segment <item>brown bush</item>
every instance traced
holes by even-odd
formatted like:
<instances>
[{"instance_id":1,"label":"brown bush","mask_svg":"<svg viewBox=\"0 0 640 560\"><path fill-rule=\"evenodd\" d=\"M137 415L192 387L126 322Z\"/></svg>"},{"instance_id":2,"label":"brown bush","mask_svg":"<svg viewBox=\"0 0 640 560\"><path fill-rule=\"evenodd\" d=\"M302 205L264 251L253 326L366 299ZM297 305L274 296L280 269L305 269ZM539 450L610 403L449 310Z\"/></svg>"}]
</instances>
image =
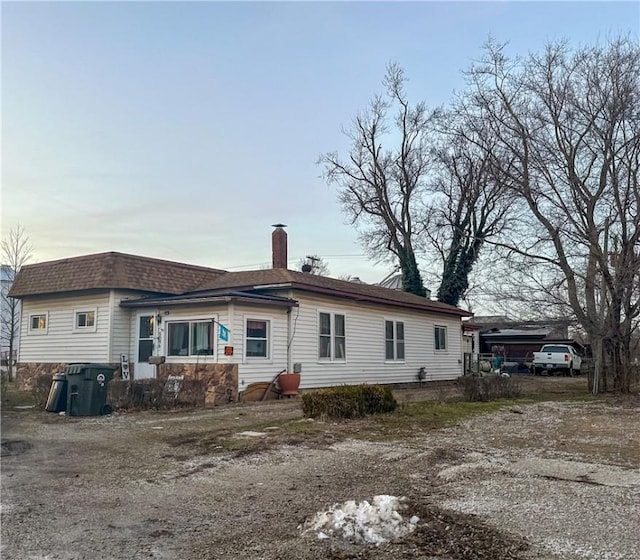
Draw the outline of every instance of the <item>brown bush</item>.
<instances>
[{"instance_id":1,"label":"brown bush","mask_svg":"<svg viewBox=\"0 0 640 560\"><path fill-rule=\"evenodd\" d=\"M206 393L206 385L205 381L185 379L181 381L177 392L171 391L171 385L164 380L155 379L125 381L121 380L114 380L108 384L108 400L114 409L128 410L165 409L184 407L197 407L204 406Z\"/></svg>"},{"instance_id":2,"label":"brown bush","mask_svg":"<svg viewBox=\"0 0 640 560\"><path fill-rule=\"evenodd\" d=\"M370 414L392 412L398 407L390 388L377 385L359 385L355 386L342 386L302 394L302 403L303 413L308 417L337 418L351 418L360 417Z\"/></svg>"},{"instance_id":3,"label":"brown bush","mask_svg":"<svg viewBox=\"0 0 640 560\"><path fill-rule=\"evenodd\" d=\"M44 409L46 404L52 383L53 375L51 374L42 374L37 376L33 380L33 385L31 391L36 407L39 408Z\"/></svg>"}]
</instances>

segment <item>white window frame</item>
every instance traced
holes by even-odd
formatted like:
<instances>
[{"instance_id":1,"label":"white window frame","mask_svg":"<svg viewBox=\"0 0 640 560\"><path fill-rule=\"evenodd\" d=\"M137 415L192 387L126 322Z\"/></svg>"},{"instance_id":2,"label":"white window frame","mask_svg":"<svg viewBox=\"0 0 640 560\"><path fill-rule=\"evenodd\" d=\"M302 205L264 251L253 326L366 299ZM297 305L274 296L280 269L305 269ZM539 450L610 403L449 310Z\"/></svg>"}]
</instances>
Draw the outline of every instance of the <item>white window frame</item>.
<instances>
[{"instance_id":1,"label":"white window frame","mask_svg":"<svg viewBox=\"0 0 640 560\"><path fill-rule=\"evenodd\" d=\"M79 333L86 332L96 332L97 328L97 321L98 319L97 308L82 308L74 309L73 318L73 332ZM79 326L78 323L79 316L82 314L89 314L93 313L94 320L93 325L89 326Z\"/></svg>"},{"instance_id":2,"label":"white window frame","mask_svg":"<svg viewBox=\"0 0 640 560\"><path fill-rule=\"evenodd\" d=\"M164 349L165 360L169 363L192 363L217 361L219 324L217 316L205 315L187 315L183 316L170 314L170 316L162 316L162 323L155 325L163 335L164 339L161 347ZM192 323L206 323L212 323L213 332L212 349L212 354L205 354L169 355L170 342L169 331L169 325L177 323L189 323L189 353L191 350L192 342L191 337Z\"/></svg>"},{"instance_id":3,"label":"white window frame","mask_svg":"<svg viewBox=\"0 0 640 560\"><path fill-rule=\"evenodd\" d=\"M447 351L448 347L448 336L447 327L443 325L434 325L434 350L437 352L443 352ZM437 334L439 330L444 331L444 348L438 348L438 334Z\"/></svg>"},{"instance_id":4,"label":"white window frame","mask_svg":"<svg viewBox=\"0 0 640 560\"><path fill-rule=\"evenodd\" d=\"M384 329L383 333L384 343L384 352L385 362L396 363L402 363L406 361L406 321L387 318L384 321ZM387 357L387 342L393 341L393 357ZM392 323L393 327L393 338L391 339L387 338L387 323ZM400 358L398 356L398 344L401 340L402 344L404 357ZM398 339L398 324L402 324L403 330L403 339Z\"/></svg>"},{"instance_id":5,"label":"white window frame","mask_svg":"<svg viewBox=\"0 0 640 560\"><path fill-rule=\"evenodd\" d=\"M318 347L317 352L318 361L324 363L330 362L341 363L345 363L347 360L347 315L343 312L335 312L323 310L318 310L317 317L317 336L316 338ZM337 338L344 338L344 358L335 358L336 340L335 316L339 316L343 317L344 329L344 335ZM320 336L329 336L330 340L329 351L330 349L330 356L320 357ZM320 330L320 317L322 314L329 315L330 319L329 321L330 333L321 335Z\"/></svg>"},{"instance_id":6,"label":"white window frame","mask_svg":"<svg viewBox=\"0 0 640 560\"><path fill-rule=\"evenodd\" d=\"M28 334L39 335L44 335L48 333L49 319L49 312L48 311L44 312L35 312L29 313L28 318ZM35 317L45 317L45 327L41 329L40 328L36 329L32 328L32 319Z\"/></svg>"},{"instance_id":7,"label":"white window frame","mask_svg":"<svg viewBox=\"0 0 640 560\"><path fill-rule=\"evenodd\" d=\"M271 323L272 325L271 317L266 317L251 315L244 318L243 334L244 348L243 347L244 360L248 362L260 361L265 362L271 362L272 350L272 332ZM263 322L266 323L266 356L248 356L247 354L248 340L263 340L262 338L248 337L247 334L247 324L251 321Z\"/></svg>"}]
</instances>

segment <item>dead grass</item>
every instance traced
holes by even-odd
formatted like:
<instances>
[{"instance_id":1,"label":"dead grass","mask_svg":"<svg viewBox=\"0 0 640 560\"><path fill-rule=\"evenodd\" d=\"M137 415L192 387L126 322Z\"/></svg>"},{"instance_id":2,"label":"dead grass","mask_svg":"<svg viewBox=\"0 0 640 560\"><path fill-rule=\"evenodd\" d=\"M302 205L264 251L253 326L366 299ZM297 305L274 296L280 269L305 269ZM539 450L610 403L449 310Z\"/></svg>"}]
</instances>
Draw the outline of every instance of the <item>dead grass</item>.
<instances>
[{"instance_id":1,"label":"dead grass","mask_svg":"<svg viewBox=\"0 0 640 560\"><path fill-rule=\"evenodd\" d=\"M626 411L608 407L600 413L592 413L587 417L575 415L566 417L558 428L558 432L560 443L557 447L569 453L586 455L596 457L605 462L621 465L637 465L640 461L640 435L632 430L620 435L618 423L614 417L619 416L624 417L628 415Z\"/></svg>"},{"instance_id":2,"label":"dead grass","mask_svg":"<svg viewBox=\"0 0 640 560\"><path fill-rule=\"evenodd\" d=\"M37 404L35 396L31 391L17 390L14 382L8 382L2 384L3 393L2 394L2 408L5 410L9 410L19 406L31 406L35 407Z\"/></svg>"},{"instance_id":3,"label":"dead grass","mask_svg":"<svg viewBox=\"0 0 640 560\"><path fill-rule=\"evenodd\" d=\"M558 401L570 400L593 401L594 397L572 387L569 391L546 392L519 399L506 399L488 402L467 402L450 394L448 401L431 401L413 402L405 400L394 413L372 415L366 418L326 421L300 418L271 419L268 423L263 421L243 422L241 427L222 426L205 429L200 425L196 431L167 439L169 443L176 448L188 448L197 455L232 453L236 457L266 452L273 448L284 445L311 448L326 448L340 441L350 439L372 441L408 440L422 436L426 432L457 424L469 418L491 413L507 407L529 404L551 400ZM263 435L245 437L237 436L240 431L254 431ZM517 447L525 443L514 442ZM443 394L440 388L438 398Z\"/></svg>"}]
</instances>

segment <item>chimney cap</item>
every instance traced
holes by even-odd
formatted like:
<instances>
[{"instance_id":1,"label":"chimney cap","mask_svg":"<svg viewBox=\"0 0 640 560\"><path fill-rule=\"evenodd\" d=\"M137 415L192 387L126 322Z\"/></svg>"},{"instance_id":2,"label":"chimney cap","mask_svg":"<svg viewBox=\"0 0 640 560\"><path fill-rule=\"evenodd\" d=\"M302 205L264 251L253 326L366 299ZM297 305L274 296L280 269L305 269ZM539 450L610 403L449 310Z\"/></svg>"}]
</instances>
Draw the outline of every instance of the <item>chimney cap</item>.
<instances>
[{"instance_id":1,"label":"chimney cap","mask_svg":"<svg viewBox=\"0 0 640 560\"><path fill-rule=\"evenodd\" d=\"M278 224L273 224L272 227L279 228L287 227L287 225L286 224L276 223Z\"/></svg>"}]
</instances>

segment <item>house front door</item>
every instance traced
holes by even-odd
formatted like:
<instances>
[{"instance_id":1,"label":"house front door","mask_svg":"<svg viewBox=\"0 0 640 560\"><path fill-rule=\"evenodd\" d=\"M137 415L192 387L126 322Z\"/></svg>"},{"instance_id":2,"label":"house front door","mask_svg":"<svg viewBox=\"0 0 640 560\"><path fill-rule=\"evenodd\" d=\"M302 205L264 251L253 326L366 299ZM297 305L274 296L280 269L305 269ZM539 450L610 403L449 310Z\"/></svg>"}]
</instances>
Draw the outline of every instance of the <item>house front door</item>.
<instances>
[{"instance_id":1,"label":"house front door","mask_svg":"<svg viewBox=\"0 0 640 560\"><path fill-rule=\"evenodd\" d=\"M156 342L156 322L155 315L149 314L139 314L137 318L137 357L134 372L134 378L137 379L155 378L155 366L148 363L148 358L154 354L154 346Z\"/></svg>"}]
</instances>

